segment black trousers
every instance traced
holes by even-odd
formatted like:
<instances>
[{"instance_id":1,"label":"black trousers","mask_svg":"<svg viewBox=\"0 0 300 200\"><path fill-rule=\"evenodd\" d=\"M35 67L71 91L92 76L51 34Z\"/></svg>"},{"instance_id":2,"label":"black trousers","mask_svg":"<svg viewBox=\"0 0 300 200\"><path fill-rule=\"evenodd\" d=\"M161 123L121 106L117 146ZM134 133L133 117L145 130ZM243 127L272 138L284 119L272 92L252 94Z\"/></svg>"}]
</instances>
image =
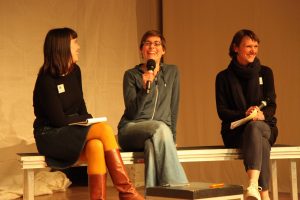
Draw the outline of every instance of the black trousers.
<instances>
[{"instance_id":1,"label":"black trousers","mask_svg":"<svg viewBox=\"0 0 300 200\"><path fill-rule=\"evenodd\" d=\"M271 141L270 143L271 130L269 125L263 121L251 121L244 127L240 133L234 134L223 134L223 141L225 146L229 148L239 148L242 150L244 158L244 164L246 171L250 169L259 170L260 172L258 183L262 188L263 191L269 189L270 171L270 161Z\"/></svg>"}]
</instances>

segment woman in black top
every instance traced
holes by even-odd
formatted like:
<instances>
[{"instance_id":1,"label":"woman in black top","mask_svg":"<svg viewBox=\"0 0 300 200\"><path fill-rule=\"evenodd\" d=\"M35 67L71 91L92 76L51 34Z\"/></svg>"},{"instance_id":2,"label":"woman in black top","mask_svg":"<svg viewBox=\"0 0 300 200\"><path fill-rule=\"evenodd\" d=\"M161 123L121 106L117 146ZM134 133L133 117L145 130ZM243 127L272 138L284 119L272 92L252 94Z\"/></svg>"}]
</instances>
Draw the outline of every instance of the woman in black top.
<instances>
[{"instance_id":1,"label":"woman in black top","mask_svg":"<svg viewBox=\"0 0 300 200\"><path fill-rule=\"evenodd\" d=\"M218 114L222 122L222 128L221 132L224 143L226 147L235 148L241 148L244 156L244 164L249 180L249 187L247 188L246 197L257 199L269 200L268 185L270 176L269 167L269 163L271 146L275 143L278 132L276 125L277 119L274 117L276 109L276 97L274 85L274 80L272 71L269 67L261 65L257 56L259 40L256 34L250 30L240 30L234 36L230 48L230 56L232 59L227 69L220 72L216 78L216 101ZM250 115L252 116L251 121L234 129L230 128L230 123ZM257 106L263 101L266 101L267 105L261 109Z\"/></svg>"},{"instance_id":2,"label":"woman in black top","mask_svg":"<svg viewBox=\"0 0 300 200\"><path fill-rule=\"evenodd\" d=\"M36 118L34 122L34 134L38 151L46 157L46 161L48 166L59 169L70 167L80 162L86 162L88 166L88 172L90 192L90 199L106 199L105 195L106 187L106 169L107 167L113 182L119 193L120 200L139 200L144 198L140 196L132 185L128 177L119 152L112 128L107 123L98 123L88 126L70 125L71 123L83 121L92 117L87 111L83 96L81 76L80 68L77 64L80 47L77 40L77 33L73 30L69 28L57 28L49 31L45 39L44 48L44 63L39 72L34 89L33 99L34 111Z\"/></svg>"}]
</instances>

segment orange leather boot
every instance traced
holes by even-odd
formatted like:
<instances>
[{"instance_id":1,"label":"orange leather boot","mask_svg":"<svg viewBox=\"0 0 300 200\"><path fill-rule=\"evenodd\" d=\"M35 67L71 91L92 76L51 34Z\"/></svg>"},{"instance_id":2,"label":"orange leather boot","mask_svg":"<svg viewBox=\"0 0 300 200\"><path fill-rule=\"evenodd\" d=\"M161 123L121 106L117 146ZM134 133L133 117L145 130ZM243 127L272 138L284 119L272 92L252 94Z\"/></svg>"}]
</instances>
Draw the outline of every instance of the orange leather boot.
<instances>
[{"instance_id":1,"label":"orange leather boot","mask_svg":"<svg viewBox=\"0 0 300 200\"><path fill-rule=\"evenodd\" d=\"M88 175L89 184L90 200L106 200L106 174L90 174L92 175Z\"/></svg>"},{"instance_id":2,"label":"orange leather boot","mask_svg":"<svg viewBox=\"0 0 300 200\"><path fill-rule=\"evenodd\" d=\"M105 159L108 170L111 176L112 181L119 192L119 196L120 200L144 200L144 196L143 198L136 190L129 179L126 169L124 165L118 149L112 149L114 150L105 151Z\"/></svg>"}]
</instances>

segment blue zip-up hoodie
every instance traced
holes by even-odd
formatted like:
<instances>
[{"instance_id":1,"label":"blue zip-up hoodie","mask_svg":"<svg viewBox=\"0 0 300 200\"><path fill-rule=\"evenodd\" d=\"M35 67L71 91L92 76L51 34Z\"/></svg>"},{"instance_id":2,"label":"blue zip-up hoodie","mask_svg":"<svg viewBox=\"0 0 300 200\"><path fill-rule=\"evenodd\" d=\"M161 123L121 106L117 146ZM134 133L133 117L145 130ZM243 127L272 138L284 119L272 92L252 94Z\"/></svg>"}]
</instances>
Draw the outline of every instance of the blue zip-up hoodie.
<instances>
[{"instance_id":1,"label":"blue zip-up hoodie","mask_svg":"<svg viewBox=\"0 0 300 200\"><path fill-rule=\"evenodd\" d=\"M118 125L119 133L120 134L120 130L130 122L135 122L147 120L154 120L161 121L167 124L170 128L173 134L174 141L176 141L176 129L178 109L179 105L180 85L180 81L179 72L177 66L165 64L161 63L160 70L151 85L151 89L148 95L143 87L143 83L142 76L143 72L141 68L142 64L138 65L133 68L126 71L123 78L123 94L125 106L125 110L123 115Z\"/></svg>"}]
</instances>

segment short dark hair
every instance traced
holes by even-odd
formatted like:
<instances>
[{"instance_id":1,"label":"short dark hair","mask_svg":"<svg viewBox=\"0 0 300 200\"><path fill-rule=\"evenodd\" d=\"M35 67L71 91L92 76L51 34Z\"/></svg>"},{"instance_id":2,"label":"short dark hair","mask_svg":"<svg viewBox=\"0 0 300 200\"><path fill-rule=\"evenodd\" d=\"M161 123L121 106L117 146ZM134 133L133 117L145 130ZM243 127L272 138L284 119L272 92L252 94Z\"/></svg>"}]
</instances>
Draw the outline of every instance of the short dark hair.
<instances>
[{"instance_id":1,"label":"short dark hair","mask_svg":"<svg viewBox=\"0 0 300 200\"><path fill-rule=\"evenodd\" d=\"M234 48L235 46L239 46L243 38L246 37L246 36L259 43L260 41L258 37L253 31L247 29L243 29L239 31L234 35L234 36L230 45L229 50L229 54L231 58L235 57L237 53L234 50Z\"/></svg>"},{"instance_id":2,"label":"short dark hair","mask_svg":"<svg viewBox=\"0 0 300 200\"><path fill-rule=\"evenodd\" d=\"M40 70L40 73L49 73L54 76L57 76L68 73L71 69L72 71L72 65L70 69L69 67L70 63L73 64L71 51L70 48L71 39L73 39L77 38L77 33L73 30L70 28L65 28L58 28L50 30L47 34L45 39L44 46L44 61L43 65Z\"/></svg>"},{"instance_id":3,"label":"short dark hair","mask_svg":"<svg viewBox=\"0 0 300 200\"><path fill-rule=\"evenodd\" d=\"M145 32L141 39L140 44L140 50L142 50L144 44L149 37L157 36L158 37L161 39L161 43L164 50L166 50L166 41L164 37L160 31L156 30L150 30L146 32Z\"/></svg>"}]
</instances>

